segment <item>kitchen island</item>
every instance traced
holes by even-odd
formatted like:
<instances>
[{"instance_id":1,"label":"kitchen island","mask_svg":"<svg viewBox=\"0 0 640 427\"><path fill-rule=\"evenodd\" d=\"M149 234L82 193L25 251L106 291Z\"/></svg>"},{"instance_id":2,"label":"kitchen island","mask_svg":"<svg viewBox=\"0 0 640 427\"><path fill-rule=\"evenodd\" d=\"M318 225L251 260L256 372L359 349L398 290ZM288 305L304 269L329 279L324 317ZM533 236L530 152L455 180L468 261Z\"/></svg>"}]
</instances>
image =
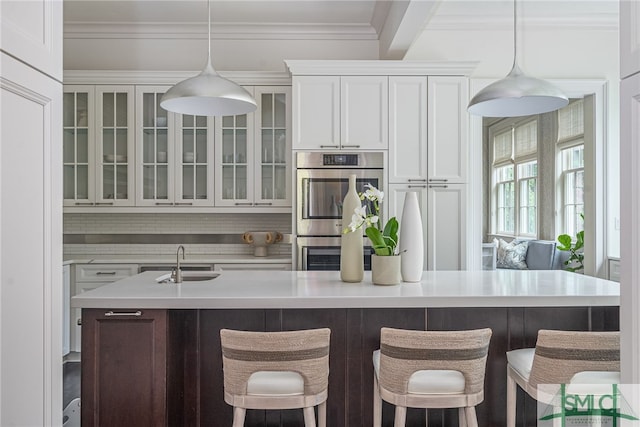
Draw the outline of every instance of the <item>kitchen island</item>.
<instances>
[{"instance_id":1,"label":"kitchen island","mask_svg":"<svg viewBox=\"0 0 640 427\"><path fill-rule=\"evenodd\" d=\"M372 351L379 346L379 330L383 326L413 329L450 330L489 327L493 330L485 386L485 401L477 409L480 426L505 425L505 351L534 345L537 329L618 330L619 285L614 282L562 271L499 271L461 271L424 272L422 282L390 286L373 286L368 272L362 284L342 283L338 272L224 271L212 280L186 281L181 284L156 282L162 273L146 272L79 295L72 299L72 306L83 308L82 355L82 425L144 425L231 426L232 410L224 403L219 332L222 327L249 330L288 330L321 327L331 327L330 380L327 421L329 426L370 426L372 421ZM302 425L302 411L249 411L246 425ZM437 410L429 412L430 425L457 425L457 411ZM535 402L519 398L520 423L535 424ZM424 425L424 411L410 411L407 425ZM385 425L392 425L392 408L385 407Z\"/></svg>"}]
</instances>

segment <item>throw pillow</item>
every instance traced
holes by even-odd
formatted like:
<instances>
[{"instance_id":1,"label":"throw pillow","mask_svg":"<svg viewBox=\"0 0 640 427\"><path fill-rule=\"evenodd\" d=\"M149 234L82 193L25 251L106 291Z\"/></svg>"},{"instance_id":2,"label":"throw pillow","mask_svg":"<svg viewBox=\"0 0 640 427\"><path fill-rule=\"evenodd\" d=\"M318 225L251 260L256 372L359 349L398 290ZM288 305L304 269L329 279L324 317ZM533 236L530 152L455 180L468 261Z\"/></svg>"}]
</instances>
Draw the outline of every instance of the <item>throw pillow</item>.
<instances>
[{"instance_id":1,"label":"throw pillow","mask_svg":"<svg viewBox=\"0 0 640 427\"><path fill-rule=\"evenodd\" d=\"M526 255L528 247L528 242L526 241L508 243L500 238L498 243L497 256L497 260L496 264L498 268L513 269L527 269L526 259Z\"/></svg>"}]
</instances>

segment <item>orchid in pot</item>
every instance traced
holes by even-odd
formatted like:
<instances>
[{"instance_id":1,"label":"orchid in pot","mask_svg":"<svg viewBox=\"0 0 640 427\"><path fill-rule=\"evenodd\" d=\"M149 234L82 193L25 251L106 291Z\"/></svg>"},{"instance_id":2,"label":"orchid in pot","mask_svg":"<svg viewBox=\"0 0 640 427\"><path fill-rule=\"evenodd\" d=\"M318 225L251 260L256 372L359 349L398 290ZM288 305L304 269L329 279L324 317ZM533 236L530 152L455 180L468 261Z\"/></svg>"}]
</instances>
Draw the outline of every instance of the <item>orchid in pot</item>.
<instances>
[{"instance_id":1,"label":"orchid in pot","mask_svg":"<svg viewBox=\"0 0 640 427\"><path fill-rule=\"evenodd\" d=\"M371 242L375 253L372 257L372 276L374 284L396 284L401 281L400 270L400 258L396 252L398 241L398 232L399 224L395 217L390 218L383 227L380 212L385 193L370 184L365 184L366 190L359 194L361 200L366 202L361 206L356 208L353 213L351 223L344 230L345 234L365 227L365 233Z\"/></svg>"}]
</instances>

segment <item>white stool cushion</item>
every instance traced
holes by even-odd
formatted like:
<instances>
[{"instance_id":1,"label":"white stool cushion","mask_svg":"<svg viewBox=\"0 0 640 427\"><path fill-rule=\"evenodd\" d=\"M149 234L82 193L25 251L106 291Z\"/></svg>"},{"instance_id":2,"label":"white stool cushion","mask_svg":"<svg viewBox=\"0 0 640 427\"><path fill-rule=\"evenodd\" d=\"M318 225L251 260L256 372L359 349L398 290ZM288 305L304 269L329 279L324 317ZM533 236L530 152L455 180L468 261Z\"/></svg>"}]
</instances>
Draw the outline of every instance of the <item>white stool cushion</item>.
<instances>
[{"instance_id":1,"label":"white stool cushion","mask_svg":"<svg viewBox=\"0 0 640 427\"><path fill-rule=\"evenodd\" d=\"M527 348L523 349L513 350L506 353L508 364L517 372L524 378L528 381L531 372L535 350L535 348Z\"/></svg>"},{"instance_id":2,"label":"white stool cushion","mask_svg":"<svg viewBox=\"0 0 640 427\"><path fill-rule=\"evenodd\" d=\"M414 372L409 379L408 386L408 392L414 394L460 394L464 393L465 385L465 379L461 372L453 370L422 370ZM373 363L376 376L379 376L380 362L380 349L373 352Z\"/></svg>"},{"instance_id":3,"label":"white stool cushion","mask_svg":"<svg viewBox=\"0 0 640 427\"><path fill-rule=\"evenodd\" d=\"M584 371L575 374L571 379L570 384L567 388L567 392L575 394L586 394L603 395L612 393L612 384L620 384L620 372L594 371Z\"/></svg>"},{"instance_id":4,"label":"white stool cushion","mask_svg":"<svg viewBox=\"0 0 640 427\"><path fill-rule=\"evenodd\" d=\"M304 392L304 381L302 377L299 373L290 371L260 371L252 374L249 379L247 385L247 395L254 395L277 396L283 396L302 395Z\"/></svg>"}]
</instances>

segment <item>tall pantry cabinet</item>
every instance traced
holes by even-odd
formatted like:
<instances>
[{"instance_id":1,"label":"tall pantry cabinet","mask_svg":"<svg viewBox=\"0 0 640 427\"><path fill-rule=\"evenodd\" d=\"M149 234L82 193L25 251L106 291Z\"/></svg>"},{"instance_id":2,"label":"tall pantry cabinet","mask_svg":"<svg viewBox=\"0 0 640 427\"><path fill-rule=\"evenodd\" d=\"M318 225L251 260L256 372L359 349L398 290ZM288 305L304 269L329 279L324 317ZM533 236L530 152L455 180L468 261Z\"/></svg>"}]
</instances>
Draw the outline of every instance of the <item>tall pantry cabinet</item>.
<instances>
[{"instance_id":1,"label":"tall pantry cabinet","mask_svg":"<svg viewBox=\"0 0 640 427\"><path fill-rule=\"evenodd\" d=\"M637 261L640 257L640 229L637 225L640 221L640 191L638 185L640 181L640 172L637 166L640 162L640 86L640 6L637 1L620 0L620 66L621 74L620 97L620 194L624 196L620 199L621 225L622 235L620 251L622 255L620 268L620 324L624 325L621 329L621 378L623 383L632 384L640 384L640 365L638 361L640 350L640 289L637 284L640 279L640 268ZM635 413L640 410L636 402Z\"/></svg>"},{"instance_id":2,"label":"tall pantry cabinet","mask_svg":"<svg viewBox=\"0 0 640 427\"><path fill-rule=\"evenodd\" d=\"M62 416L62 213L62 1L33 0L33 1L0 1L0 118L1 122L0 159L0 345L2 351L0 370L0 426L41 426L60 425Z\"/></svg>"},{"instance_id":3,"label":"tall pantry cabinet","mask_svg":"<svg viewBox=\"0 0 640 427\"><path fill-rule=\"evenodd\" d=\"M382 151L386 153L387 180L384 184L386 198L383 209L386 216L401 218L405 195L411 191L417 192L422 214L425 247L424 254L424 268L430 270L462 270L467 268L466 230L469 217L467 213L469 149L467 124L468 76L472 68L467 64L389 61L286 61L292 73L293 98L292 105L294 151L318 150L327 151Z\"/></svg>"}]
</instances>

